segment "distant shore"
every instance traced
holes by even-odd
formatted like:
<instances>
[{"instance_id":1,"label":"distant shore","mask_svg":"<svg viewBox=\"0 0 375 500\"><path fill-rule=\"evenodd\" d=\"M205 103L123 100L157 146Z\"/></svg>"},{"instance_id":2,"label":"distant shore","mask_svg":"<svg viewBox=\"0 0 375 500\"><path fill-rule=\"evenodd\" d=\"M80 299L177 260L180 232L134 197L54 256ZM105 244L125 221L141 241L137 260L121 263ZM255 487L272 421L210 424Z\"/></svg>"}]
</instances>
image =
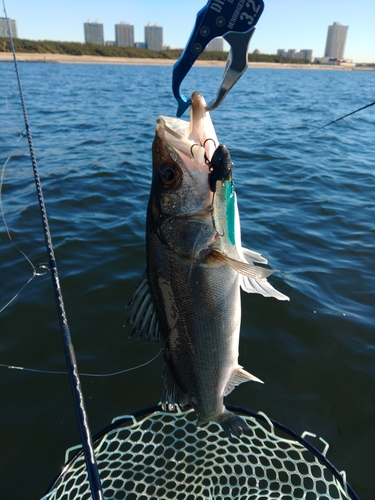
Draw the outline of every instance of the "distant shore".
<instances>
[{"instance_id":1,"label":"distant shore","mask_svg":"<svg viewBox=\"0 0 375 500\"><path fill-rule=\"evenodd\" d=\"M102 57L104 56L76 56L60 54L26 53L17 53L17 58L18 62L36 62L51 63L74 64L101 64L124 65L142 65L165 66L172 66L176 61L172 59L144 58ZM251 68L271 68L284 69L339 70L343 71L352 70L375 70L375 67L332 66L325 65L307 64L275 63L262 63L252 62L247 65ZM221 61L197 60L195 65L203 67L224 67L227 62ZM14 59L10 52L0 52L0 62L10 62Z\"/></svg>"}]
</instances>

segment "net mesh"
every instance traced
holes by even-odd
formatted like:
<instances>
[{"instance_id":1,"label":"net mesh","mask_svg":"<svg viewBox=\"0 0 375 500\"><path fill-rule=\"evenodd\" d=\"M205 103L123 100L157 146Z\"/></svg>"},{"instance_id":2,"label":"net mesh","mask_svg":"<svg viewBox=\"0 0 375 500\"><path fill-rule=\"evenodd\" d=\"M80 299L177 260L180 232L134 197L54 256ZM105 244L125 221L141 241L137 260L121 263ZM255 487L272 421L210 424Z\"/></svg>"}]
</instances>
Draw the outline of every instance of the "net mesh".
<instances>
[{"instance_id":1,"label":"net mesh","mask_svg":"<svg viewBox=\"0 0 375 500\"><path fill-rule=\"evenodd\" d=\"M322 454L310 450L300 442L279 431L267 417L243 415L251 430L250 434L229 440L218 425L213 423L203 428L197 428L195 414L192 410L182 412L178 407L176 413L167 413L157 410L138 420L134 416L115 419L112 429L95 441L95 451L105 499L118 500L144 500L152 498L186 500L206 499L249 500L281 499L286 500L304 499L308 500L355 499L343 473L339 473L328 461L324 464L328 444ZM69 461L49 492L42 500L89 500L91 496L83 454L79 452Z\"/></svg>"}]
</instances>

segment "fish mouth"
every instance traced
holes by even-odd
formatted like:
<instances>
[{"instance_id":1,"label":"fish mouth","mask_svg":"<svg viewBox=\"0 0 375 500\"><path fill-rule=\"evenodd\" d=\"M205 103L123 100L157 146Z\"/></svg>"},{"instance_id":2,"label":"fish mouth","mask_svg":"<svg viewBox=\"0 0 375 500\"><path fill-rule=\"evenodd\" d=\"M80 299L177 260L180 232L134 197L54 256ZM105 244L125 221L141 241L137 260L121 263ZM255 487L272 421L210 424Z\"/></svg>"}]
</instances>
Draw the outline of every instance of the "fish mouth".
<instances>
[{"instance_id":1,"label":"fish mouth","mask_svg":"<svg viewBox=\"0 0 375 500\"><path fill-rule=\"evenodd\" d=\"M180 156L188 168L192 170L197 168L201 168L205 163L210 162L213 154L219 143L209 114L206 110L206 102L203 96L198 92L194 92L191 97L190 122L177 118L161 115L156 118L157 124L156 131L160 138L175 150Z\"/></svg>"}]
</instances>

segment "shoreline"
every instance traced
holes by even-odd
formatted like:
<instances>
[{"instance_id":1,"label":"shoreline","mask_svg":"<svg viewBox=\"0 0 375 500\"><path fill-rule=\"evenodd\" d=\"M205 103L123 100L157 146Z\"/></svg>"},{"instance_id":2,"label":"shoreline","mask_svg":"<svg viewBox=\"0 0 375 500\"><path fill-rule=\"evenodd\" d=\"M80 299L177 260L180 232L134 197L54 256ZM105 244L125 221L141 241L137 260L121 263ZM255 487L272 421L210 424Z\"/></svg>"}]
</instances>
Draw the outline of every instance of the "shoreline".
<instances>
[{"instance_id":1,"label":"shoreline","mask_svg":"<svg viewBox=\"0 0 375 500\"><path fill-rule=\"evenodd\" d=\"M136 65L159 66L173 66L176 60L170 59L132 58L115 57L93 56L78 56L62 54L21 53L17 53L17 62L57 63L62 64L99 64L122 65ZM340 71L359 70L375 70L375 67L337 66L310 64L272 63L251 62L247 64L249 68L295 69L324 70L342 70ZM197 60L194 65L202 67L224 67L227 61L207 61ZM0 62L13 62L13 55L9 52L4 52L0 54Z\"/></svg>"}]
</instances>

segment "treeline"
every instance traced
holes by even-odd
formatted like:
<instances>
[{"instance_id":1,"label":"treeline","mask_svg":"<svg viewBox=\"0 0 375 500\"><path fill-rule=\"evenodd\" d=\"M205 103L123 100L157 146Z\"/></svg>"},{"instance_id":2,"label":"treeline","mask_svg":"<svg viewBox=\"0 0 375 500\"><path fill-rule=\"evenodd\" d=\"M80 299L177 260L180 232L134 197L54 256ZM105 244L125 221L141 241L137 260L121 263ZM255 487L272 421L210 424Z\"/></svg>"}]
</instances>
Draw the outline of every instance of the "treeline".
<instances>
[{"instance_id":1,"label":"treeline","mask_svg":"<svg viewBox=\"0 0 375 500\"><path fill-rule=\"evenodd\" d=\"M178 59L183 49L173 49L157 51L134 47L121 47L110 45L101 45L72 42L38 41L34 41L17 38L13 40L16 52L23 53L60 54L79 56L99 56L110 57L143 58ZM248 54L249 62L287 63L300 64L305 64L310 62L304 59L296 59L264 54ZM211 60L226 61L228 52L214 52L204 51L199 57L200 60ZM9 39L5 38L0 38L0 50L7 52L11 51Z\"/></svg>"},{"instance_id":2,"label":"treeline","mask_svg":"<svg viewBox=\"0 0 375 500\"><path fill-rule=\"evenodd\" d=\"M16 52L23 53L58 54L63 54L77 56L93 56L116 57L139 58L152 58L173 59L178 58L182 51L181 49L156 51L134 47L121 47L110 45L103 46L101 45L72 42L36 41L15 38L13 41ZM0 50L11 51L9 39L0 38Z\"/></svg>"},{"instance_id":3,"label":"treeline","mask_svg":"<svg viewBox=\"0 0 375 500\"><path fill-rule=\"evenodd\" d=\"M276 55L259 54L255 54L251 53L249 54L248 55L248 61L251 62L259 62L276 63L280 63L303 64L310 64L310 61L306 59L297 59L288 57L284 57Z\"/></svg>"}]
</instances>

